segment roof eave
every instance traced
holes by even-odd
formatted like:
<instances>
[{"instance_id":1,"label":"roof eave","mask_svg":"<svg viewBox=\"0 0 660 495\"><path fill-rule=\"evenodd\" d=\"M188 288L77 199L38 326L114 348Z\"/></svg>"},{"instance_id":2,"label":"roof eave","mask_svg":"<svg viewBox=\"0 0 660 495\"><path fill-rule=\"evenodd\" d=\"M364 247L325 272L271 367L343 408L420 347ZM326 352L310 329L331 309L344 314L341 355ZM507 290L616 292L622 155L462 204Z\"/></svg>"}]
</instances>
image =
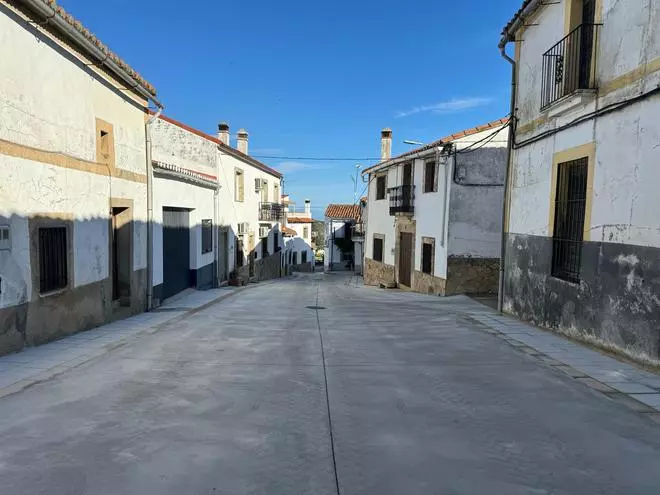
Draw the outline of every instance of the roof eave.
<instances>
[{"instance_id":1,"label":"roof eave","mask_svg":"<svg viewBox=\"0 0 660 495\"><path fill-rule=\"evenodd\" d=\"M502 33L502 37L498 46L502 50L507 43L515 40L515 33L520 27L524 20L540 6L542 5L542 0L526 0L526 1L521 8L507 24Z\"/></svg>"},{"instance_id":2,"label":"roof eave","mask_svg":"<svg viewBox=\"0 0 660 495\"><path fill-rule=\"evenodd\" d=\"M423 149L417 152L410 152L407 154L393 158L385 162L379 163L363 170L361 174L363 175L385 169L398 164L404 162L437 152L442 147L443 143L439 143L435 145L428 145L432 147Z\"/></svg>"}]
</instances>

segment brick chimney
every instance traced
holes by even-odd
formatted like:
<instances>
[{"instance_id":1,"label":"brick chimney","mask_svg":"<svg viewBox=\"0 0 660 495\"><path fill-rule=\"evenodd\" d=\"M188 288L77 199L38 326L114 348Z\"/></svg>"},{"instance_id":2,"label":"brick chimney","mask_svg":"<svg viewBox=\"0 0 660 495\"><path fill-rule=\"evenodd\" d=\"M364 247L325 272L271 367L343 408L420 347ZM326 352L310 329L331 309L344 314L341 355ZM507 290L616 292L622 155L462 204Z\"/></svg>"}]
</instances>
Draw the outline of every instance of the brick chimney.
<instances>
[{"instance_id":1,"label":"brick chimney","mask_svg":"<svg viewBox=\"0 0 660 495\"><path fill-rule=\"evenodd\" d=\"M236 147L238 150L246 155L248 154L248 132L244 129L240 129L237 134L237 143Z\"/></svg>"},{"instance_id":2,"label":"brick chimney","mask_svg":"<svg viewBox=\"0 0 660 495\"><path fill-rule=\"evenodd\" d=\"M391 158L392 140L392 131L390 128L386 128L381 131L381 161L386 161Z\"/></svg>"},{"instance_id":3,"label":"brick chimney","mask_svg":"<svg viewBox=\"0 0 660 495\"><path fill-rule=\"evenodd\" d=\"M230 133L229 128L229 124L225 122L221 122L218 126L218 138L223 144L228 145L229 145Z\"/></svg>"},{"instance_id":4,"label":"brick chimney","mask_svg":"<svg viewBox=\"0 0 660 495\"><path fill-rule=\"evenodd\" d=\"M307 199L306 198L304 209L305 215L311 217L311 200Z\"/></svg>"}]
</instances>

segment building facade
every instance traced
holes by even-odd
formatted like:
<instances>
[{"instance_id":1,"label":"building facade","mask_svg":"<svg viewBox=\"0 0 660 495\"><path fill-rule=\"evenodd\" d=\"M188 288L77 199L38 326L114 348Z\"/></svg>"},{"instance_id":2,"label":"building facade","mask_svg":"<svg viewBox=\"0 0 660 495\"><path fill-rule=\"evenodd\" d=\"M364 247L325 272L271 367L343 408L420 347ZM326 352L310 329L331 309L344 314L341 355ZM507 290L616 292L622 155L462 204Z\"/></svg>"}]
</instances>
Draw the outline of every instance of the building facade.
<instances>
[{"instance_id":1,"label":"building facade","mask_svg":"<svg viewBox=\"0 0 660 495\"><path fill-rule=\"evenodd\" d=\"M390 129L383 130L381 138L382 162L363 171L363 177L368 178L367 221L365 233L364 284L406 288L418 292L440 295L463 293L492 293L497 291L499 267L503 197L508 129L508 120L502 119L459 132L393 158L390 157L392 133Z\"/></svg>"},{"instance_id":2,"label":"building facade","mask_svg":"<svg viewBox=\"0 0 660 495\"><path fill-rule=\"evenodd\" d=\"M607 0L563 0L545 3L528 0L505 28L500 46L504 53L507 43L516 43L513 57L515 138L512 144L507 206L505 275L503 309L526 320L645 360L660 360L660 239L659 200L655 190L660 159L660 30L656 29L660 8L659 2L618 2Z\"/></svg>"},{"instance_id":3,"label":"building facade","mask_svg":"<svg viewBox=\"0 0 660 495\"><path fill-rule=\"evenodd\" d=\"M147 156L145 144L145 125L148 100L156 101L154 88L58 6L41 0L7 1L0 1L0 43L4 54L0 59L0 168L4 180L0 184L0 353L18 350L27 345L41 344L145 309L147 297Z\"/></svg>"},{"instance_id":4,"label":"building facade","mask_svg":"<svg viewBox=\"0 0 660 495\"><path fill-rule=\"evenodd\" d=\"M172 296L187 288L207 289L217 285L217 262L220 256L217 241L218 211L232 206L219 203L219 183L217 178L218 146L215 142L170 118L162 115L152 124L153 208L153 305L158 306L162 300Z\"/></svg>"}]
</instances>

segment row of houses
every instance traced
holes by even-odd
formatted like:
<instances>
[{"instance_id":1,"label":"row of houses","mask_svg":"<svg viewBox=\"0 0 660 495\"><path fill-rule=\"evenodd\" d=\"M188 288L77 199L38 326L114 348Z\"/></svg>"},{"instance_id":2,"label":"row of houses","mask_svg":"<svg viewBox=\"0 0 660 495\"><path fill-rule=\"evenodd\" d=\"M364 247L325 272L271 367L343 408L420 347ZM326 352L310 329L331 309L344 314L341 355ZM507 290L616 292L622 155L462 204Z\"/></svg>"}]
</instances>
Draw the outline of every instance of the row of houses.
<instances>
[{"instance_id":1,"label":"row of houses","mask_svg":"<svg viewBox=\"0 0 660 495\"><path fill-rule=\"evenodd\" d=\"M659 201L655 190L660 160L660 36L656 23L660 12L659 2L617 2L605 0L526 0L504 29L498 48L512 68L510 117L452 135L391 159L391 129L382 131L382 162L364 171L368 184L364 270L365 284L403 287L437 295L489 292L499 294L499 308L529 322L647 361L660 362L660 236Z\"/></svg>"},{"instance_id":2,"label":"row of houses","mask_svg":"<svg viewBox=\"0 0 660 495\"><path fill-rule=\"evenodd\" d=\"M281 276L297 264L305 265L303 234L286 227L286 207L282 203L282 174L248 155L248 132L239 129L233 147L228 124L220 123L216 136L204 133L164 115L155 88L52 0L0 0L0 117L0 312L0 355L149 309L188 287L211 288L224 282L239 283Z\"/></svg>"}]
</instances>

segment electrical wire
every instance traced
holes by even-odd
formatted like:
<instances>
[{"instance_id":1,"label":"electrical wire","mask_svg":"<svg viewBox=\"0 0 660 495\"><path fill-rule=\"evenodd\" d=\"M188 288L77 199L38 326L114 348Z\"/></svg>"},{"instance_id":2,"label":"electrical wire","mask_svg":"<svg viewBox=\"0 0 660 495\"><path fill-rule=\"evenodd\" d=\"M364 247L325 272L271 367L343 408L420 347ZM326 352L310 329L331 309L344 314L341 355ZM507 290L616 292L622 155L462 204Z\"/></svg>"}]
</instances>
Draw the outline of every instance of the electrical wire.
<instances>
[{"instance_id":1,"label":"electrical wire","mask_svg":"<svg viewBox=\"0 0 660 495\"><path fill-rule=\"evenodd\" d=\"M372 157L351 158L349 157L297 157L281 156L259 155L249 155L254 158L269 159L292 160L320 161L380 161L380 158Z\"/></svg>"}]
</instances>

